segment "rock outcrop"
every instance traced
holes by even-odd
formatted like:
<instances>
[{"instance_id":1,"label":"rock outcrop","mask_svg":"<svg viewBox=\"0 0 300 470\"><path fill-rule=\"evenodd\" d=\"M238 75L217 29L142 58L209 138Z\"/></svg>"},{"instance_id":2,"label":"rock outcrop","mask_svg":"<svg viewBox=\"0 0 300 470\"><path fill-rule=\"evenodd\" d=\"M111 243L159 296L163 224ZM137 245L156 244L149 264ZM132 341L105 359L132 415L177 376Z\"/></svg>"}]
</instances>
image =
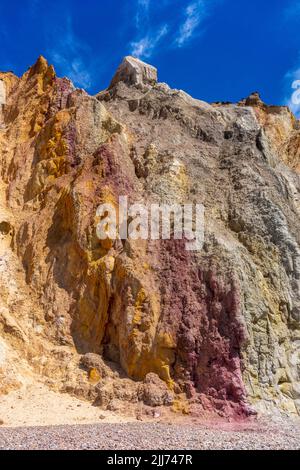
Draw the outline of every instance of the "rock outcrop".
<instances>
[{"instance_id":1,"label":"rock outcrop","mask_svg":"<svg viewBox=\"0 0 300 470\"><path fill-rule=\"evenodd\" d=\"M156 69L134 58L125 58L107 90L93 96L75 88L68 79L57 77L52 67L41 57L20 79L11 73L0 73L0 218L0 394L20 386L29 377L38 377L51 387L84 397L112 410L143 410L150 413L153 407L167 407L177 412L242 417L258 412L300 413L300 235L299 123L286 107L266 106L256 93L236 104L206 103L157 81ZM126 194L131 202L181 204L190 201L204 204L205 210L205 244L201 251L186 251L184 240L98 240L96 233L97 220L96 211L99 204L108 202L118 207L118 197Z\"/></svg>"},{"instance_id":2,"label":"rock outcrop","mask_svg":"<svg viewBox=\"0 0 300 470\"><path fill-rule=\"evenodd\" d=\"M3 81L1 79L0 84L0 106L5 104L6 100L6 94L5 85Z\"/></svg>"},{"instance_id":3,"label":"rock outcrop","mask_svg":"<svg viewBox=\"0 0 300 470\"><path fill-rule=\"evenodd\" d=\"M154 67L138 59L134 58L130 56L126 56L123 60L118 69L110 84L109 88L113 88L118 82L123 82L129 85L153 85L157 83L157 69Z\"/></svg>"}]
</instances>

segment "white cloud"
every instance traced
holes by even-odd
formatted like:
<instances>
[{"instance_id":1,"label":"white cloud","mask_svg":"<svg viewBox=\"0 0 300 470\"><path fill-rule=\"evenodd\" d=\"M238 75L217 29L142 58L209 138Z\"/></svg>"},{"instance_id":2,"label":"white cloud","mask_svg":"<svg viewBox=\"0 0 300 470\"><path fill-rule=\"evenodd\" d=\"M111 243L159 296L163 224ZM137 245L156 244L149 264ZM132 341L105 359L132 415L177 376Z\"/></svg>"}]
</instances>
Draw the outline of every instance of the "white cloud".
<instances>
[{"instance_id":1,"label":"white cloud","mask_svg":"<svg viewBox=\"0 0 300 470\"><path fill-rule=\"evenodd\" d=\"M150 4L150 0L137 0L138 8L142 10L148 11L149 9Z\"/></svg>"},{"instance_id":2,"label":"white cloud","mask_svg":"<svg viewBox=\"0 0 300 470\"><path fill-rule=\"evenodd\" d=\"M137 31L136 38L130 42L130 52L132 55L141 59L144 58L148 58L154 53L156 48L160 42L163 38L168 32L168 25L164 24L163 26L157 27L152 27L150 24L150 14L151 0L136 0L135 6L136 8L135 24Z\"/></svg>"},{"instance_id":3,"label":"white cloud","mask_svg":"<svg viewBox=\"0 0 300 470\"><path fill-rule=\"evenodd\" d=\"M152 32L147 35L140 40L131 42L131 54L136 57L141 58L148 58L151 56L161 40L168 32L168 27L166 24L154 33Z\"/></svg>"},{"instance_id":4,"label":"white cloud","mask_svg":"<svg viewBox=\"0 0 300 470\"><path fill-rule=\"evenodd\" d=\"M136 9L137 9L135 19L136 23L136 27L139 29L146 25L149 21L149 16L150 0L137 0Z\"/></svg>"},{"instance_id":5,"label":"white cloud","mask_svg":"<svg viewBox=\"0 0 300 470\"><path fill-rule=\"evenodd\" d=\"M86 58L88 51L87 46L77 38L73 30L71 18L67 17L65 28L63 34L56 34L55 36L60 38L57 43L55 38L52 37L52 42L56 42L54 48L49 48L49 57L57 68L65 75L73 81L76 86L88 88L92 85L92 81L88 66L86 64Z\"/></svg>"},{"instance_id":6,"label":"white cloud","mask_svg":"<svg viewBox=\"0 0 300 470\"><path fill-rule=\"evenodd\" d=\"M286 20L290 20L294 18L299 18L300 12L300 1L298 0L294 0L285 8L284 12L285 18Z\"/></svg>"},{"instance_id":7,"label":"white cloud","mask_svg":"<svg viewBox=\"0 0 300 470\"><path fill-rule=\"evenodd\" d=\"M40 0L31 0L29 1L28 2L28 9L29 13L33 16L36 16L41 5L40 4Z\"/></svg>"},{"instance_id":8,"label":"white cloud","mask_svg":"<svg viewBox=\"0 0 300 470\"><path fill-rule=\"evenodd\" d=\"M59 66L63 71L64 75L71 79L73 83L77 86L85 88L89 88L92 84L90 73L86 69L84 64L82 60L78 57L70 61L68 58L57 51L52 51L51 58L56 66Z\"/></svg>"},{"instance_id":9,"label":"white cloud","mask_svg":"<svg viewBox=\"0 0 300 470\"><path fill-rule=\"evenodd\" d=\"M288 106L298 119L299 117L300 119L300 68L299 68L291 72L288 72L285 77L286 80L289 85L290 89L289 97L284 99L284 104Z\"/></svg>"},{"instance_id":10,"label":"white cloud","mask_svg":"<svg viewBox=\"0 0 300 470\"><path fill-rule=\"evenodd\" d=\"M130 46L131 54L140 58L149 58L157 51L158 47L166 46L166 41L161 45L162 39L169 34L170 40L167 47L183 47L198 34L199 27L208 16L211 8L216 3L223 0L185 0L185 6L180 23L176 30L176 21L170 13L173 7L176 11L175 0L160 0L155 5L155 11L157 17L157 10L160 10L162 14L168 14L167 20L162 27L150 21L153 20L152 15L154 8L151 0L135 0L136 15L135 16L135 24L137 31L136 38L130 42Z\"/></svg>"},{"instance_id":11,"label":"white cloud","mask_svg":"<svg viewBox=\"0 0 300 470\"><path fill-rule=\"evenodd\" d=\"M137 0L137 4L138 8L142 9L147 11L148 9L149 11L150 1L151 0Z\"/></svg>"},{"instance_id":12,"label":"white cloud","mask_svg":"<svg viewBox=\"0 0 300 470\"><path fill-rule=\"evenodd\" d=\"M295 67L287 72L284 78L285 86L289 91L285 93L286 97L283 101L284 104L288 106L298 119L300 119L300 69L297 63L299 64L300 58L300 52L299 54L298 61L296 62ZM284 20L287 21L288 25L289 26L293 25L293 21L295 21L294 25L296 25L299 20L300 14L300 0L291 0L287 6L284 11Z\"/></svg>"},{"instance_id":13,"label":"white cloud","mask_svg":"<svg viewBox=\"0 0 300 470\"><path fill-rule=\"evenodd\" d=\"M198 27L207 16L207 11L206 4L204 0L198 0L188 5L185 10L185 18L179 29L179 31L175 41L178 47L182 47L187 41L191 39L195 32Z\"/></svg>"}]
</instances>

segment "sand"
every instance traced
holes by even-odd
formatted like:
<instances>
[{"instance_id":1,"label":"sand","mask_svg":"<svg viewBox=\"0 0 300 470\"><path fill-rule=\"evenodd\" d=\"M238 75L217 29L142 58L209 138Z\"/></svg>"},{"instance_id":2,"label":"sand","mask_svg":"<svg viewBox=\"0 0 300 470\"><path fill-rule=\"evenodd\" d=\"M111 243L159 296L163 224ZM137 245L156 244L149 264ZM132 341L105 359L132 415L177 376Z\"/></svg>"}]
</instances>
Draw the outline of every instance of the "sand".
<instances>
[{"instance_id":1,"label":"sand","mask_svg":"<svg viewBox=\"0 0 300 470\"><path fill-rule=\"evenodd\" d=\"M63 393L54 392L42 384L31 384L5 395L0 396L0 419L5 427L36 426L51 426L69 424L87 424L98 423L104 421L110 423L128 422L135 419L122 417L110 411L104 411L87 402Z\"/></svg>"}]
</instances>

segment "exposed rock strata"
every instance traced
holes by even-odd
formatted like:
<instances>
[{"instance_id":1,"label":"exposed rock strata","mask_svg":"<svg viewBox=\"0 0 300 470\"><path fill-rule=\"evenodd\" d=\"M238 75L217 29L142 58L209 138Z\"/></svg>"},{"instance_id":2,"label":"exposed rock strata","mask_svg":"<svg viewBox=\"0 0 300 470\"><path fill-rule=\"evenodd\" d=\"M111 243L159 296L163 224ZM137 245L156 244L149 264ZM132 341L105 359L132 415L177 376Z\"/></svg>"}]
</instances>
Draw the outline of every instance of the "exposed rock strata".
<instances>
[{"instance_id":1,"label":"exposed rock strata","mask_svg":"<svg viewBox=\"0 0 300 470\"><path fill-rule=\"evenodd\" d=\"M287 108L264 105L256 93L237 104L207 104L157 81L156 69L133 58L125 58L108 89L93 97L75 88L69 80L57 78L54 70L42 57L20 79L10 73L0 73L0 156L1 160L0 227L0 394L16 388L28 377L38 373L52 387L80 395L115 410L126 408L129 401L138 407L169 406L176 411L245 416L257 411L279 410L300 414L300 347L299 148L300 136L298 122ZM201 252L186 252L183 241L99 241L96 235L96 209L101 202L110 202L117 207L119 195L128 195L130 201L168 203L193 201L205 204L205 245Z\"/></svg>"}]
</instances>

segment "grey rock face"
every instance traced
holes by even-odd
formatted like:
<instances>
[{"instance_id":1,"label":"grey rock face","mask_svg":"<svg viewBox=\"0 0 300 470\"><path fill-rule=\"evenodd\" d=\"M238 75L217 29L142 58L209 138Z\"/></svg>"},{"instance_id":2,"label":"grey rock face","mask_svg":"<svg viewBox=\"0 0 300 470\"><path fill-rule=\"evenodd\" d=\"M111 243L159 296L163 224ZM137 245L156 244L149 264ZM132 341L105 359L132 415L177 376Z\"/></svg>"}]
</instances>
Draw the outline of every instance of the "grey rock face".
<instances>
[{"instance_id":1,"label":"grey rock face","mask_svg":"<svg viewBox=\"0 0 300 470\"><path fill-rule=\"evenodd\" d=\"M241 352L243 377L249 399L258 411L282 410L300 414L299 400L300 368L300 325L299 321L300 301L300 240L299 195L300 183L299 172L292 169L299 167L297 145L300 137L297 123L287 108L266 106L256 93L236 104L208 104L192 98L180 91L171 89L164 84L154 84L143 91L137 86L137 81L114 79L110 88L98 96L115 118L125 123L134 137L131 152L136 171L148 197L166 201L196 201L204 204L206 213L205 249L197 255L197 264L201 270L216 270L220 273L230 272L239 284L242 320L246 326L245 341ZM175 164L181 170L175 174L171 171Z\"/></svg>"}]
</instances>

